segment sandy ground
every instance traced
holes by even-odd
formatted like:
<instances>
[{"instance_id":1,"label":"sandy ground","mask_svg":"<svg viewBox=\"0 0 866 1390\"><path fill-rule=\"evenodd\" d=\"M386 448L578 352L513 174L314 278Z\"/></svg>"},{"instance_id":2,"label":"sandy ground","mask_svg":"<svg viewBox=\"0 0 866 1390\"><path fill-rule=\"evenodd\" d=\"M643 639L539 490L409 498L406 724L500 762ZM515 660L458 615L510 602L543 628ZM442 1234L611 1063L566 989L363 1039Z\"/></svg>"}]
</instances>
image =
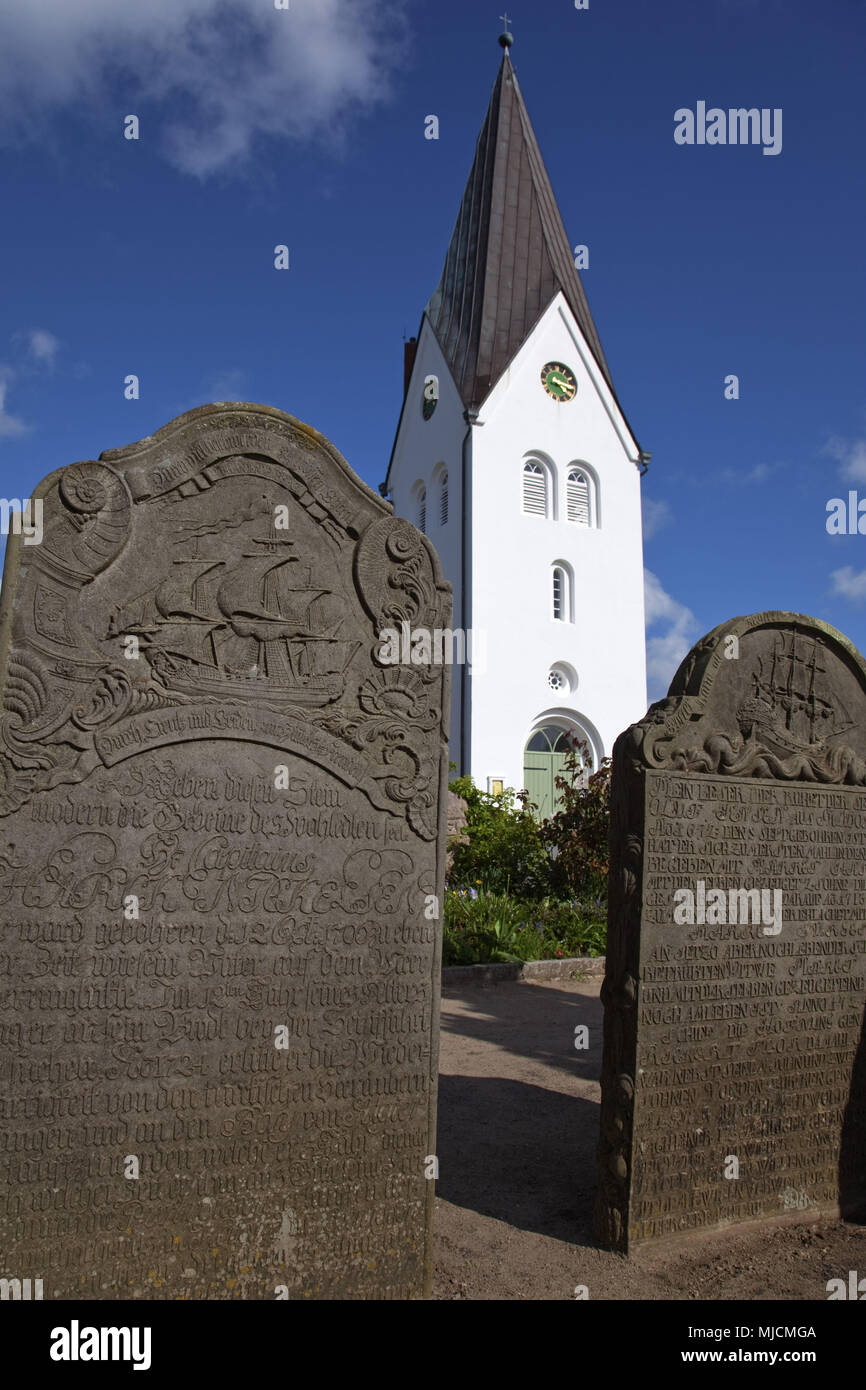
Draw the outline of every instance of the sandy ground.
<instances>
[{"instance_id":1,"label":"sandy ground","mask_svg":"<svg viewBox=\"0 0 866 1390\"><path fill-rule=\"evenodd\" d=\"M626 1259L598 1248L591 1232L600 1093L601 1027L600 980L508 984L443 992L438 1153L440 1163L433 1298L441 1299L573 1300L577 1285L586 1285L590 1300L787 1299L827 1301L827 1281L857 1269L866 1276L866 1228L808 1214L720 1233L694 1235L643 1248ZM572 1043L578 1024L589 1025L590 1050L577 1052Z\"/></svg>"}]
</instances>

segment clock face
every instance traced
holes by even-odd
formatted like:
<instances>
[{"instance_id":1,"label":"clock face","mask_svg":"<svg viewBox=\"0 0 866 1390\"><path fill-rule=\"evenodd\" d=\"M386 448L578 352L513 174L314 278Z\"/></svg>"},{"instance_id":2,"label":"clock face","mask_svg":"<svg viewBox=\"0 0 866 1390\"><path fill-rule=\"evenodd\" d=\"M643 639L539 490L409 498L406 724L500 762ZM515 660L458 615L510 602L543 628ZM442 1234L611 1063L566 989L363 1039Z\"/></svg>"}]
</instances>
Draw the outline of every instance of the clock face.
<instances>
[{"instance_id":1,"label":"clock face","mask_svg":"<svg viewBox=\"0 0 866 1390\"><path fill-rule=\"evenodd\" d=\"M555 400L559 402L568 402L576 395L577 383L574 374L568 367L561 363L551 362L545 365L541 372L541 380L545 390Z\"/></svg>"}]
</instances>

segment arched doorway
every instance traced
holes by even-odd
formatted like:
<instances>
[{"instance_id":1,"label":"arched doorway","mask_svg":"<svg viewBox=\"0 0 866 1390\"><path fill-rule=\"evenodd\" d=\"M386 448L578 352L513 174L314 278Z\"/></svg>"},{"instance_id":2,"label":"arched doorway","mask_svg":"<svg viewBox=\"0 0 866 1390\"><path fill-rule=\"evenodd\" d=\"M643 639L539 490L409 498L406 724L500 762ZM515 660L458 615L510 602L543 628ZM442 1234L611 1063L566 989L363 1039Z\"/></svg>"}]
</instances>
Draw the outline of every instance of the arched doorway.
<instances>
[{"instance_id":1,"label":"arched doorway","mask_svg":"<svg viewBox=\"0 0 866 1390\"><path fill-rule=\"evenodd\" d=\"M524 752L524 787L528 791L530 800L537 809L535 813L542 819L553 814L562 798L555 784L556 777L564 774L568 753L582 744L588 749L587 768L591 771L593 758L591 742L583 730L574 724L569 725L546 723L534 731L527 742Z\"/></svg>"}]
</instances>

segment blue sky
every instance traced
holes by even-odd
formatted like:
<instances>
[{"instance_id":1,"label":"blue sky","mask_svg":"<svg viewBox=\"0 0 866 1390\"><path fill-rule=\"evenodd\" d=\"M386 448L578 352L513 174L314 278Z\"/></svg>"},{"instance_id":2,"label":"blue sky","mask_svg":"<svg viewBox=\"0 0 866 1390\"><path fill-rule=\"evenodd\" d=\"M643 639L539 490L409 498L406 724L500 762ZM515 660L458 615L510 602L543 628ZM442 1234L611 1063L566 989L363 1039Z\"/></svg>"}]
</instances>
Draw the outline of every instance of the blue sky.
<instances>
[{"instance_id":1,"label":"blue sky","mask_svg":"<svg viewBox=\"0 0 866 1390\"><path fill-rule=\"evenodd\" d=\"M3 292L0 302L0 495L22 497L51 469L142 438L185 410L213 399L245 399L278 406L323 431L373 487L384 478L401 402L403 337L413 334L437 280L499 61L500 4L442 0L435 6L398 0L291 0L287 12L268 0L44 0L36 7L0 0L0 173ZM511 7L514 63L571 241L590 247L583 280L622 404L652 465L644 482L651 694L657 697L693 640L737 614L781 607L832 622L866 650L866 535L827 535L827 500L855 491L866 500L865 9L861 0L594 0L579 12L570 0L520 0ZM759 146L675 144L675 110L706 106L782 108L782 152L767 157ZM290 246L290 270L273 269L275 244ZM124 377L140 376L140 400L124 400ZM126 115L139 116L140 139L122 138ZM427 114L439 116L439 141L423 138ZM739 376L739 400L724 399L726 375Z\"/></svg>"}]
</instances>

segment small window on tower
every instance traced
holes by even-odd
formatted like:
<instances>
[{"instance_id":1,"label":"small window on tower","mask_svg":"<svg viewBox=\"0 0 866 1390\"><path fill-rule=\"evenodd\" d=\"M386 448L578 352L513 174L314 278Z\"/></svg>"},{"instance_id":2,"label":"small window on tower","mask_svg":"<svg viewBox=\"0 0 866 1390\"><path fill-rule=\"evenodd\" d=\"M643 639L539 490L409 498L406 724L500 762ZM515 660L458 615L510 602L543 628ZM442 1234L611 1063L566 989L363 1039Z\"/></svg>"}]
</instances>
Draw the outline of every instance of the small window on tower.
<instances>
[{"instance_id":1,"label":"small window on tower","mask_svg":"<svg viewBox=\"0 0 866 1390\"><path fill-rule=\"evenodd\" d=\"M588 527L592 525L591 510L591 489L588 475L584 470L577 468L571 468L567 476L567 516L569 522Z\"/></svg>"},{"instance_id":2,"label":"small window on tower","mask_svg":"<svg viewBox=\"0 0 866 1390\"><path fill-rule=\"evenodd\" d=\"M417 492L416 503L416 523L418 528L421 532L426 534L427 508L427 499L426 488L421 486Z\"/></svg>"},{"instance_id":3,"label":"small window on tower","mask_svg":"<svg viewBox=\"0 0 866 1390\"><path fill-rule=\"evenodd\" d=\"M551 567L552 603L552 617L555 621L566 622L574 622L572 590L573 586L573 579L570 567L565 561L559 560Z\"/></svg>"},{"instance_id":4,"label":"small window on tower","mask_svg":"<svg viewBox=\"0 0 866 1390\"><path fill-rule=\"evenodd\" d=\"M539 462L530 461L525 464L523 471L523 511L527 514L546 516L548 511L547 498L547 475L545 469Z\"/></svg>"},{"instance_id":5,"label":"small window on tower","mask_svg":"<svg viewBox=\"0 0 866 1390\"><path fill-rule=\"evenodd\" d=\"M441 475L440 486L440 525L445 526L448 520L448 475L446 471Z\"/></svg>"},{"instance_id":6,"label":"small window on tower","mask_svg":"<svg viewBox=\"0 0 866 1390\"><path fill-rule=\"evenodd\" d=\"M566 609L566 576L564 570L559 566L553 568L553 620L564 621Z\"/></svg>"}]
</instances>

